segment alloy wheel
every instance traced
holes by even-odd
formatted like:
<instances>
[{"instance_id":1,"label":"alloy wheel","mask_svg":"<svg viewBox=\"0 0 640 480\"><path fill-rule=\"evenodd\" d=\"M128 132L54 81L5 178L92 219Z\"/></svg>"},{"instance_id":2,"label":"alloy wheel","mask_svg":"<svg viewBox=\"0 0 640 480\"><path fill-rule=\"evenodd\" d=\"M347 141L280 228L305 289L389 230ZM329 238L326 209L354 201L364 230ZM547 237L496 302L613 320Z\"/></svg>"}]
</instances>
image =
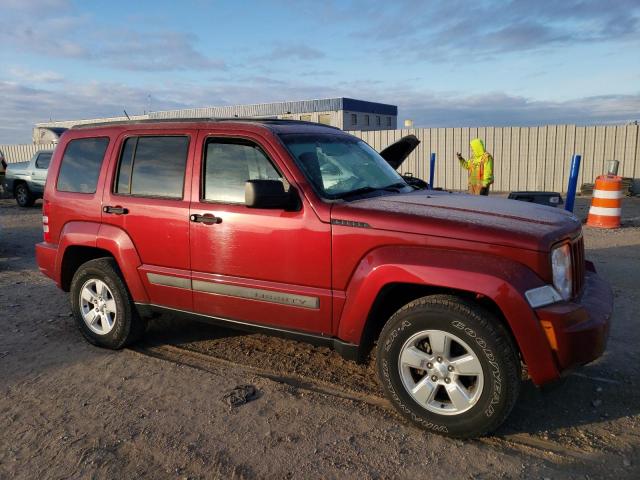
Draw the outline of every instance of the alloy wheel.
<instances>
[{"instance_id":1,"label":"alloy wheel","mask_svg":"<svg viewBox=\"0 0 640 480\"><path fill-rule=\"evenodd\" d=\"M25 187L21 186L19 186L16 190L16 196L18 203L23 204L27 203L27 192Z\"/></svg>"},{"instance_id":2,"label":"alloy wheel","mask_svg":"<svg viewBox=\"0 0 640 480\"><path fill-rule=\"evenodd\" d=\"M80 310L84 321L91 331L99 335L107 335L113 328L117 318L117 309L116 302L112 293L106 283L98 279L91 279L86 281L80 291Z\"/></svg>"},{"instance_id":3,"label":"alloy wheel","mask_svg":"<svg viewBox=\"0 0 640 480\"><path fill-rule=\"evenodd\" d=\"M401 348L398 363L399 372L404 387L411 397L421 406L434 413L441 415L457 415L469 410L475 405L481 396L484 383L484 374L480 361L468 344L454 334L439 330L425 330L412 335Z\"/></svg>"}]
</instances>

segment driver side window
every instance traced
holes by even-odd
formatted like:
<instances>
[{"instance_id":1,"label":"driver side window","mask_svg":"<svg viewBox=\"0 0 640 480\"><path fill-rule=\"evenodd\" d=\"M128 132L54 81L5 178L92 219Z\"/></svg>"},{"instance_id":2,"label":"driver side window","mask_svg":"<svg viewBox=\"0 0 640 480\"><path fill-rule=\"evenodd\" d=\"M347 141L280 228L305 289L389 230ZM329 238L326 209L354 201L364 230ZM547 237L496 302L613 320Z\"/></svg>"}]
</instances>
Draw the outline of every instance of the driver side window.
<instances>
[{"instance_id":1,"label":"driver side window","mask_svg":"<svg viewBox=\"0 0 640 480\"><path fill-rule=\"evenodd\" d=\"M37 156L35 167L39 169L48 169L52 155L51 153L42 153Z\"/></svg>"},{"instance_id":2,"label":"driver side window","mask_svg":"<svg viewBox=\"0 0 640 480\"><path fill-rule=\"evenodd\" d=\"M245 184L247 180L284 180L261 148L252 142L240 139L208 139L206 144L202 188L202 200L225 203L245 203Z\"/></svg>"}]
</instances>

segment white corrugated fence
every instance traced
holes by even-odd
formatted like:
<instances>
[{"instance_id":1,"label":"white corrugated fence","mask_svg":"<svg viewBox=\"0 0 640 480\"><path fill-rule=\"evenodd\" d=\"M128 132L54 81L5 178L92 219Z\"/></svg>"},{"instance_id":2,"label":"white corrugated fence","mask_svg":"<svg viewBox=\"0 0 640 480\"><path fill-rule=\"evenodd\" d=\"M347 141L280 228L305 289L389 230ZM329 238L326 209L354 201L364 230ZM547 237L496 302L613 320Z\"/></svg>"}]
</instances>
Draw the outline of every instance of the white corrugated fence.
<instances>
[{"instance_id":1,"label":"white corrugated fence","mask_svg":"<svg viewBox=\"0 0 640 480\"><path fill-rule=\"evenodd\" d=\"M552 125L532 127L433 128L348 132L363 139L378 151L406 135L415 134L421 142L400 169L402 173L410 172L420 178L429 179L429 153L436 152L435 186L455 190L466 190L466 172L461 169L455 155L458 150L468 157L470 139L477 137L482 138L495 161L495 191L540 190L566 192L571 158L574 153L583 155L578 184L594 182L595 178L606 170L606 161L616 160L620 161L619 175L636 179L640 178L640 160L639 125L578 126L574 125ZM55 144L39 145L0 145L1 150L9 163L26 161L38 150L55 148Z\"/></svg>"},{"instance_id":2,"label":"white corrugated fence","mask_svg":"<svg viewBox=\"0 0 640 480\"><path fill-rule=\"evenodd\" d=\"M436 152L435 186L455 190L466 190L466 172L460 167L455 154L459 151L468 159L470 139L478 137L484 140L488 151L493 155L495 162L495 191L540 190L566 192L571 158L574 153L581 154L582 159L578 185L594 182L597 176L606 171L606 161L616 160L620 161L619 175L636 179L640 178L639 125L578 126L574 125L552 125L533 127L435 128L348 132L361 138L379 151L406 135L413 134L422 142L400 168L401 173L412 172L415 176L428 180L430 152Z\"/></svg>"},{"instance_id":3,"label":"white corrugated fence","mask_svg":"<svg viewBox=\"0 0 640 480\"><path fill-rule=\"evenodd\" d=\"M49 150L55 148L56 144L22 144L6 145L0 144L0 152L3 152L7 163L16 163L30 160L34 153L41 150Z\"/></svg>"}]
</instances>

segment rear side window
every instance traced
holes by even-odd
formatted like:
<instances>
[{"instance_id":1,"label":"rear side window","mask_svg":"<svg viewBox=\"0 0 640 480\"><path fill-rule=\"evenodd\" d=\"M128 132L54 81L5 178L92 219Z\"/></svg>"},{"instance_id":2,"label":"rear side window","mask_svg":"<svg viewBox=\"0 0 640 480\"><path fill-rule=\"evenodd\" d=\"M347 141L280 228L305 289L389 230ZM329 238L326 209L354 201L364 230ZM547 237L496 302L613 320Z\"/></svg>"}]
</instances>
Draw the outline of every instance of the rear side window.
<instances>
[{"instance_id":1,"label":"rear side window","mask_svg":"<svg viewBox=\"0 0 640 480\"><path fill-rule=\"evenodd\" d=\"M39 154L36 160L36 168L41 169L48 169L50 162L52 154L50 153L41 153L43 154Z\"/></svg>"},{"instance_id":2,"label":"rear side window","mask_svg":"<svg viewBox=\"0 0 640 480\"><path fill-rule=\"evenodd\" d=\"M247 180L263 179L268 180L282 180L281 176L276 170L266 155L257 145L245 140L235 139L209 139L206 143L204 169L203 200L226 203L245 203L245 184Z\"/></svg>"},{"instance_id":3,"label":"rear side window","mask_svg":"<svg viewBox=\"0 0 640 480\"><path fill-rule=\"evenodd\" d=\"M109 138L86 138L69 141L63 156L57 182L57 190L62 191L80 193L95 193L100 170L106 149L109 142Z\"/></svg>"},{"instance_id":4,"label":"rear side window","mask_svg":"<svg viewBox=\"0 0 640 480\"><path fill-rule=\"evenodd\" d=\"M182 199L189 140L187 136L145 136L143 137L130 137L125 141L120 159L115 187L115 193L129 195Z\"/></svg>"}]
</instances>

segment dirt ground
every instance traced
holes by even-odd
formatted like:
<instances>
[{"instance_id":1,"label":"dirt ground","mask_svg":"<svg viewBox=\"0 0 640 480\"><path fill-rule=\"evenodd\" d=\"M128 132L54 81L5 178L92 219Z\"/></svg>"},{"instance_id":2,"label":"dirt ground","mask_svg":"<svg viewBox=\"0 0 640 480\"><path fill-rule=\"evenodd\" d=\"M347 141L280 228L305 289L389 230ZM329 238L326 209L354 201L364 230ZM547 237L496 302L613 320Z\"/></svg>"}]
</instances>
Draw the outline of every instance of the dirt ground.
<instances>
[{"instance_id":1,"label":"dirt ground","mask_svg":"<svg viewBox=\"0 0 640 480\"><path fill-rule=\"evenodd\" d=\"M472 441L450 440L405 424L381 396L372 365L360 366L343 360L332 351L288 340L243 333L163 317L153 322L144 342L133 348L115 352L87 345L73 324L67 296L38 272L32 247L41 237L39 202L33 209L19 209L12 200L0 200L0 478L466 478L640 478L640 200L625 199L623 228L611 232L585 228L587 256L613 285L616 297L615 316L607 351L601 359L569 375L563 383L542 392L527 382L513 414L494 436ZM233 410L222 400L225 392L241 384L253 384L259 391L256 399ZM576 214L584 218L589 199L578 199Z\"/></svg>"}]
</instances>

